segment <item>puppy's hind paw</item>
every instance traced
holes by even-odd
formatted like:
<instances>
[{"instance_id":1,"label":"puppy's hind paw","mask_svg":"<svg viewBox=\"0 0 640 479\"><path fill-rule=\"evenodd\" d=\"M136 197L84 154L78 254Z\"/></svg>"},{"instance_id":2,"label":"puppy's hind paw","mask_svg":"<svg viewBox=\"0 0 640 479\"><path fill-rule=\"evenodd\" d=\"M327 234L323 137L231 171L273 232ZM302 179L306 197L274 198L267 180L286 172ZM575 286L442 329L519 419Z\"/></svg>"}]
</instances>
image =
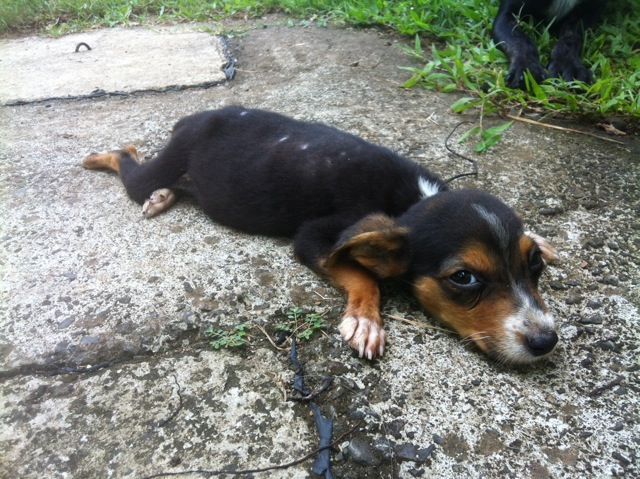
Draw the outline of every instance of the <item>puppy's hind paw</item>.
<instances>
[{"instance_id":1,"label":"puppy's hind paw","mask_svg":"<svg viewBox=\"0 0 640 479\"><path fill-rule=\"evenodd\" d=\"M386 339L386 333L380 324L366 317L345 316L339 328L342 338L358 351L359 357L366 356L370 361L376 357L384 354Z\"/></svg>"},{"instance_id":2,"label":"puppy's hind paw","mask_svg":"<svg viewBox=\"0 0 640 479\"><path fill-rule=\"evenodd\" d=\"M82 166L87 169L110 169L115 171L119 171L119 167L120 155L116 152L110 152L101 154L97 153L92 153L83 159L81 163Z\"/></svg>"},{"instance_id":3,"label":"puppy's hind paw","mask_svg":"<svg viewBox=\"0 0 640 479\"><path fill-rule=\"evenodd\" d=\"M120 162L125 157L131 158L137 162L138 160L138 154L136 149L133 145L128 145L122 150L113 151L106 153L98 154L100 153L92 153L82 160L81 164L84 168L91 169L110 169L117 172L120 172Z\"/></svg>"},{"instance_id":4,"label":"puppy's hind paw","mask_svg":"<svg viewBox=\"0 0 640 479\"><path fill-rule=\"evenodd\" d=\"M149 198L145 202L142 209L143 215L147 218L153 217L171 207L176 202L177 198L176 194L171 189L163 188L153 192Z\"/></svg>"}]
</instances>

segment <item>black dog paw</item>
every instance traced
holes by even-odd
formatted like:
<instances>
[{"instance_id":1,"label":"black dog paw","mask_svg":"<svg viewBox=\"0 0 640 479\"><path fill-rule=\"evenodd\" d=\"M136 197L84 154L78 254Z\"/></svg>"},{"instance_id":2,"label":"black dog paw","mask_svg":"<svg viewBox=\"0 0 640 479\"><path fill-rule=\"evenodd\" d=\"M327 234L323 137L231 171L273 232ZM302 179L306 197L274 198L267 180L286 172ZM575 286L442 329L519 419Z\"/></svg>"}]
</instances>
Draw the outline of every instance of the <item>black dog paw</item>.
<instances>
[{"instance_id":1,"label":"black dog paw","mask_svg":"<svg viewBox=\"0 0 640 479\"><path fill-rule=\"evenodd\" d=\"M526 90L525 72L529 71L538 84L547 78L547 73L540 63L536 61L532 62L513 62L511 65L510 70L505 79L507 86L511 88Z\"/></svg>"},{"instance_id":2,"label":"black dog paw","mask_svg":"<svg viewBox=\"0 0 640 479\"><path fill-rule=\"evenodd\" d=\"M583 65L579 58L571 57L565 57L561 58L556 56L551 58L551 60L548 66L550 76L553 77L561 78L566 81L570 81L577 80L589 84L593 83L593 75L591 71Z\"/></svg>"}]
</instances>

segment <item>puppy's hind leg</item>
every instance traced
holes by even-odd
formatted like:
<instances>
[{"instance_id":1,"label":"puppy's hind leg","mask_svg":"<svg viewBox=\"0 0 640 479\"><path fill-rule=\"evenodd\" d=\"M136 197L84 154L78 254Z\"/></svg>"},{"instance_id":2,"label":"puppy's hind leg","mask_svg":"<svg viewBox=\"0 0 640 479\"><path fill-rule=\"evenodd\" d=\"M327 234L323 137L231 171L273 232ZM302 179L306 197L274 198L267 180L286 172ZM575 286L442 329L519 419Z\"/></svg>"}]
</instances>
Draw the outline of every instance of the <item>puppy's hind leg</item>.
<instances>
[{"instance_id":1,"label":"puppy's hind leg","mask_svg":"<svg viewBox=\"0 0 640 479\"><path fill-rule=\"evenodd\" d=\"M120 174L120 163L124 155L123 154L131 156L136 161L138 161L138 155L136 149L131 144L122 150L109 152L101 154L93 153L84 158L81 163L84 168L91 169L110 169Z\"/></svg>"},{"instance_id":2,"label":"puppy's hind leg","mask_svg":"<svg viewBox=\"0 0 640 479\"><path fill-rule=\"evenodd\" d=\"M109 169L118 173L124 184L130 197L143 206L142 212L145 217L150 218L170 208L177 200L177 195L172 189L155 187L138 174L146 169L141 167L136 148L130 145L121 150L101 154L93 153L82 160L82 166L88 169ZM151 173L148 177L154 177Z\"/></svg>"}]
</instances>

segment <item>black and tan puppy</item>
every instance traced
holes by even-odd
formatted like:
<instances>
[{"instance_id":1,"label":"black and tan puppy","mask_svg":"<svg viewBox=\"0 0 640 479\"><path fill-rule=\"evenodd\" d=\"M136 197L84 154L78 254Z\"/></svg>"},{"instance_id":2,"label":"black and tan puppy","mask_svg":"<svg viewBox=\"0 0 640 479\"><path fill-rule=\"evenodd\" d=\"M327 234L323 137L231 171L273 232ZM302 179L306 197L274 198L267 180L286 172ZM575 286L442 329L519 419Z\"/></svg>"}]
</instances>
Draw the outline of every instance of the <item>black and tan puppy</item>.
<instances>
[{"instance_id":1,"label":"black and tan puppy","mask_svg":"<svg viewBox=\"0 0 640 479\"><path fill-rule=\"evenodd\" d=\"M188 116L177 123L167 146L150 162L139 164L135 148L88 156L82 163L87 168L109 168L118 172L130 197L143 206L143 213L150 217L168 208L180 194L190 194L213 220L249 233L294 237L295 256L303 263L347 292L347 306L340 328L342 336L361 354L371 359L384 353L386 338L380 313L379 278L399 278L407 282L422 305L431 313L500 361L515 363L533 362L551 352L557 341L553 317L547 310L536 287L546 262L555 258L555 250L540 236L524 232L522 222L510 208L492 195L474 190L453 191L425 168L388 150L328 126L298 121L277 114L233 106Z\"/></svg>"},{"instance_id":2,"label":"black and tan puppy","mask_svg":"<svg viewBox=\"0 0 640 479\"><path fill-rule=\"evenodd\" d=\"M590 83L594 80L591 71L583 65L581 59L585 29L595 26L600 18L607 0L501 0L498 12L493 25L493 39L497 46L505 52L510 61L510 69L506 79L507 86L522 89L526 87L524 73L528 70L538 83L548 77L560 77L567 81L576 80ZM551 52L547 70L541 65L538 50L534 42L518 25L518 17L530 16L538 20L553 21L552 30L558 40Z\"/></svg>"}]
</instances>

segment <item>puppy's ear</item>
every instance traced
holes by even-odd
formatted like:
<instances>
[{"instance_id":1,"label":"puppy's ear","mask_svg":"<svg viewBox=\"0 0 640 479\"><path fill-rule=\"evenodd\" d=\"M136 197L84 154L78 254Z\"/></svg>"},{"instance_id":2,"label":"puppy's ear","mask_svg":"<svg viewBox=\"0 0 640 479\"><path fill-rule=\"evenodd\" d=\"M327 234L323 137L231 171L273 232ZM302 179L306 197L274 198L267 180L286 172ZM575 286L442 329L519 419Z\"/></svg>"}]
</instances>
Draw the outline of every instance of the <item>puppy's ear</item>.
<instances>
[{"instance_id":1,"label":"puppy's ear","mask_svg":"<svg viewBox=\"0 0 640 479\"><path fill-rule=\"evenodd\" d=\"M541 236L529 231L524 232L528 237L532 239L540 249L543 260L547 263L552 263L559 260L559 256L554 246L549 243L546 239Z\"/></svg>"},{"instance_id":2,"label":"puppy's ear","mask_svg":"<svg viewBox=\"0 0 640 479\"><path fill-rule=\"evenodd\" d=\"M328 261L328 266L346 257L350 258L382 278L397 276L405 272L408 266L408 254L407 241L408 229L398 225L394 219L382 214L373 214L366 217L344 231L332 251Z\"/></svg>"}]
</instances>

